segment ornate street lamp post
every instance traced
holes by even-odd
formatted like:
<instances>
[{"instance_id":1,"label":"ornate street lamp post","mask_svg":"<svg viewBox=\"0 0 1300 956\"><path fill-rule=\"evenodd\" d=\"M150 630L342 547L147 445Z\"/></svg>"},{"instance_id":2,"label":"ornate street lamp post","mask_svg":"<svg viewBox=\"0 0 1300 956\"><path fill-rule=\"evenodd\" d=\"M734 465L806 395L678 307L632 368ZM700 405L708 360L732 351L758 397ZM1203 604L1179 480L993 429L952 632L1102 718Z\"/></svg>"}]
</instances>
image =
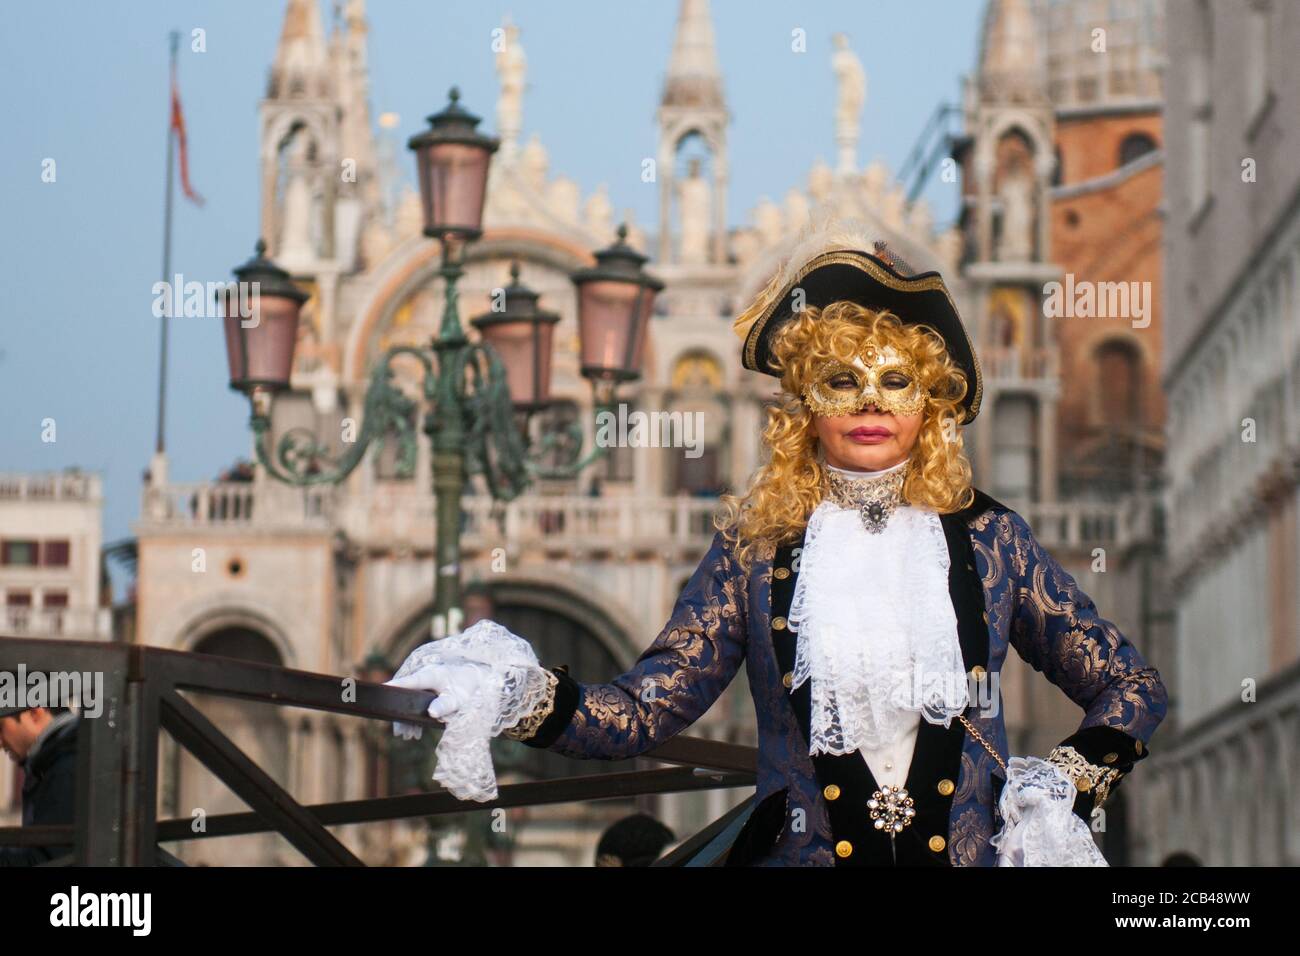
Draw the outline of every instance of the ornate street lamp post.
<instances>
[{"instance_id":1,"label":"ornate street lamp post","mask_svg":"<svg viewBox=\"0 0 1300 956\"><path fill-rule=\"evenodd\" d=\"M453 87L447 108L429 118L430 127L408 141L416 156L426 235L440 242L445 301L439 335L426 347L390 347L374 368L365 398L361 433L351 448L336 457L309 429L291 428L271 449L271 409L275 395L289 387L299 312L307 295L294 286L288 274L265 257L265 244L259 240L256 257L235 270L239 286L222 297L231 387L249 396L257 458L275 479L296 486L341 482L362 460L371 441L393 433L399 446L399 474L412 474L416 447L409 420L417 404L393 384L393 358L410 355L423 365L424 430L432 442L432 481L436 504L436 540L434 638L460 629L460 501L470 473L482 474L491 496L505 502L517 497L535 477L572 477L606 453L598 446L583 458L581 424L529 447L529 416L550 406L552 331L559 317L537 308L538 295L520 284L517 262L503 296L504 308L472 319L481 339L471 343L461 326L456 285L463 272L466 247L480 237L490 159L500 143L476 131L480 119L459 106L459 92ZM596 266L572 274L577 291L582 375L592 382L594 403L600 412L613 406L616 385L639 378L646 330L661 283L642 271L645 258L625 244L626 228L621 226L617 243L595 254Z\"/></svg>"}]
</instances>

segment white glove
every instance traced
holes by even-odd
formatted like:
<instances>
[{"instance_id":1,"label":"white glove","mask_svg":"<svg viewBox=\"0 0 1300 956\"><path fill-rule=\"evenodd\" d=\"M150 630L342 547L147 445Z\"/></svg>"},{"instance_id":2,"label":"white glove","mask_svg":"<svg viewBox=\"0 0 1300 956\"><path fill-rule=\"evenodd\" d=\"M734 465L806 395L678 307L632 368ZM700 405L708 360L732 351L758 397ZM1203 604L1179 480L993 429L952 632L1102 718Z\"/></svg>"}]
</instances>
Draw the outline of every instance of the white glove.
<instances>
[{"instance_id":1,"label":"white glove","mask_svg":"<svg viewBox=\"0 0 1300 956\"><path fill-rule=\"evenodd\" d=\"M387 685L429 691L439 694L427 709L430 716L444 721L445 726L435 752L436 768L432 776L460 800L493 801L498 795L489 744L491 739L538 709L550 694L551 676L540 665L530 644L492 620L481 620L466 630L415 648ZM394 734L410 739L422 736L422 727L395 721Z\"/></svg>"},{"instance_id":2,"label":"white glove","mask_svg":"<svg viewBox=\"0 0 1300 956\"><path fill-rule=\"evenodd\" d=\"M1012 757L1007 768L1007 780L1000 797L999 808L1005 821L1003 829L989 841L997 850L997 866L1109 866L1097 848L1087 824L1072 810L1077 790L1072 781L1058 770L1055 764L1037 757Z\"/></svg>"},{"instance_id":3,"label":"white glove","mask_svg":"<svg viewBox=\"0 0 1300 956\"><path fill-rule=\"evenodd\" d=\"M472 700L485 680L490 679L491 671L487 665L478 662L450 660L422 665L404 675L401 670L386 686L435 692L438 696L429 704L427 714L434 719L443 720L453 715L466 703ZM405 739L421 739L423 731L422 725L399 722L393 722L394 734Z\"/></svg>"}]
</instances>

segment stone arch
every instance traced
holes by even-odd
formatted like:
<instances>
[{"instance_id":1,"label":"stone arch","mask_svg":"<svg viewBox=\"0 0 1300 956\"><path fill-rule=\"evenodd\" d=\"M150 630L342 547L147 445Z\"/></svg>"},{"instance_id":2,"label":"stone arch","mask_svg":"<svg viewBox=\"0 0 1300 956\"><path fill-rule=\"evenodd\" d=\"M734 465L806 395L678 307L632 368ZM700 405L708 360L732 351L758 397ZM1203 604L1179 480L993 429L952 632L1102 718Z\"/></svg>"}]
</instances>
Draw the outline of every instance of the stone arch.
<instances>
[{"instance_id":1,"label":"stone arch","mask_svg":"<svg viewBox=\"0 0 1300 956\"><path fill-rule=\"evenodd\" d=\"M198 643L211 634L225 629L242 628L262 634L274 647L284 667L300 667L297 654L288 630L273 610L246 595L235 596L219 593L181 605L164 618L158 632L161 636L160 646L183 651L193 651Z\"/></svg>"},{"instance_id":2,"label":"stone arch","mask_svg":"<svg viewBox=\"0 0 1300 956\"><path fill-rule=\"evenodd\" d=\"M367 346L379 328L391 322L396 311L415 291L437 279L441 261L440 245L436 242L422 237L409 243L402 253L391 257L388 264L357 311L359 320L353 323L344 348L343 381L358 384L367 376ZM483 237L468 248L465 266L515 257L525 262L565 271L572 271L595 262L590 250L575 242L533 229L501 229L486 231ZM462 322L466 321L467 313L462 301Z\"/></svg>"},{"instance_id":3,"label":"stone arch","mask_svg":"<svg viewBox=\"0 0 1300 956\"><path fill-rule=\"evenodd\" d=\"M665 131L664 139L667 155L675 158L684 141L693 136L698 136L703 140L712 158L717 159L724 153L725 147L719 136L715 135L716 131L699 122L697 118L691 117L672 126Z\"/></svg>"},{"instance_id":4,"label":"stone arch","mask_svg":"<svg viewBox=\"0 0 1300 956\"><path fill-rule=\"evenodd\" d=\"M1008 143L1013 141L1022 143L1031 161L1036 161L1040 153L1040 145L1038 140L1028 128L1021 124L1015 123L1002 128L993 145L995 152Z\"/></svg>"},{"instance_id":5,"label":"stone arch","mask_svg":"<svg viewBox=\"0 0 1300 956\"><path fill-rule=\"evenodd\" d=\"M198 692L186 695L235 745L283 787L294 787L295 748L291 715L277 704ZM208 615L188 638L188 651L283 667L285 662L278 645L258 616L239 611ZM208 815L244 811L244 802L205 769L196 758L169 738L165 738L162 770L167 775L172 814L190 818L199 810ZM283 863L278 837L269 833L188 844L180 851L187 862L220 865L261 865Z\"/></svg>"},{"instance_id":6,"label":"stone arch","mask_svg":"<svg viewBox=\"0 0 1300 956\"><path fill-rule=\"evenodd\" d=\"M636 642L648 639L638 633L629 615L612 600L602 595L599 601L593 600L589 592L580 591L564 581L538 573L521 572L494 576L484 583L495 604L509 603L549 611L568 618L587 630L599 645L619 667L629 666L644 648ZM422 642L421 633L427 634L427 625L432 613L432 599L422 595L407 602L379 633L377 647L395 668L415 646Z\"/></svg>"},{"instance_id":7,"label":"stone arch","mask_svg":"<svg viewBox=\"0 0 1300 956\"><path fill-rule=\"evenodd\" d=\"M725 127L707 121L696 114L672 120L661 129L657 160L661 227L658 242L658 258L662 261L688 261L721 262L725 260L724 236L725 230L726 188L728 175ZM679 192L697 182L703 182L707 191L694 201L687 201ZM701 217L701 221L692 223L699 228L687 229L685 217L688 211ZM698 181L690 177L691 166L698 163ZM691 243L702 242L702 248L686 248L688 233Z\"/></svg>"},{"instance_id":8,"label":"stone arch","mask_svg":"<svg viewBox=\"0 0 1300 956\"><path fill-rule=\"evenodd\" d=\"M260 630L242 626L234 625L211 630L193 642L192 653L220 656L275 666L283 666L283 660L275 644Z\"/></svg>"},{"instance_id":9,"label":"stone arch","mask_svg":"<svg viewBox=\"0 0 1300 956\"><path fill-rule=\"evenodd\" d=\"M983 134L977 139L977 169L986 169L990 178L994 172L994 150L1005 134L1018 128L1031 144L1036 161L1055 163L1055 153L1049 146L1049 137L1041 122L1033 115L1023 110L999 111L992 116ZM1048 168L1045 175L1051 175Z\"/></svg>"},{"instance_id":10,"label":"stone arch","mask_svg":"<svg viewBox=\"0 0 1300 956\"><path fill-rule=\"evenodd\" d=\"M330 139L327 128L327 121L320 113L308 109L279 113L269 120L263 128L262 145L262 155L264 160L275 160L278 156L282 144L296 127L305 127L322 152L317 157L317 161L323 161L330 152Z\"/></svg>"},{"instance_id":11,"label":"stone arch","mask_svg":"<svg viewBox=\"0 0 1300 956\"><path fill-rule=\"evenodd\" d=\"M690 383L679 379L692 373L686 368L687 364L698 364L701 374L708 374L711 386L719 391L726 386L726 363L721 360L713 350L705 346L689 346L677 352L673 357L667 370L667 384L669 388L676 390L688 387ZM716 370L716 381L709 370Z\"/></svg>"}]
</instances>

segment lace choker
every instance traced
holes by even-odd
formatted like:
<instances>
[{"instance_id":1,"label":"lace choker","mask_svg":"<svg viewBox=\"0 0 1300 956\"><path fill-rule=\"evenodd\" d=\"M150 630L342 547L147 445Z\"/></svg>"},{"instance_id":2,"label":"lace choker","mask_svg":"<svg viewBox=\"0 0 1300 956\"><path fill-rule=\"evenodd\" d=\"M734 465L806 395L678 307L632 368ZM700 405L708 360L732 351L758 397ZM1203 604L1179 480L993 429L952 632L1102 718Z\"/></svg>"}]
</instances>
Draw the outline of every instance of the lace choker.
<instances>
[{"instance_id":1,"label":"lace choker","mask_svg":"<svg viewBox=\"0 0 1300 956\"><path fill-rule=\"evenodd\" d=\"M828 467L824 469L826 477L824 486L826 497L841 508L858 511L865 529L872 534L880 534L902 500L902 491L908 470L904 463L879 473L856 476L852 473Z\"/></svg>"}]
</instances>

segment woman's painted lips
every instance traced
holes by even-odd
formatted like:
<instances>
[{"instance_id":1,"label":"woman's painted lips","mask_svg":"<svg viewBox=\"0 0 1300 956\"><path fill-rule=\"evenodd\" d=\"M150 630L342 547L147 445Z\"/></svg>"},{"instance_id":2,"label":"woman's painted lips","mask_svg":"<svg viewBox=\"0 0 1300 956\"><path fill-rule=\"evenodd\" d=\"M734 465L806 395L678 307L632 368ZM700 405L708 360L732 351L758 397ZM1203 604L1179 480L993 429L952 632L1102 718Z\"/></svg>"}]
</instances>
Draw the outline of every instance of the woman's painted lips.
<instances>
[{"instance_id":1,"label":"woman's painted lips","mask_svg":"<svg viewBox=\"0 0 1300 956\"><path fill-rule=\"evenodd\" d=\"M887 440L892 437L892 433L887 429L879 427L860 427L849 432L847 437L855 441L866 443L878 443Z\"/></svg>"}]
</instances>

